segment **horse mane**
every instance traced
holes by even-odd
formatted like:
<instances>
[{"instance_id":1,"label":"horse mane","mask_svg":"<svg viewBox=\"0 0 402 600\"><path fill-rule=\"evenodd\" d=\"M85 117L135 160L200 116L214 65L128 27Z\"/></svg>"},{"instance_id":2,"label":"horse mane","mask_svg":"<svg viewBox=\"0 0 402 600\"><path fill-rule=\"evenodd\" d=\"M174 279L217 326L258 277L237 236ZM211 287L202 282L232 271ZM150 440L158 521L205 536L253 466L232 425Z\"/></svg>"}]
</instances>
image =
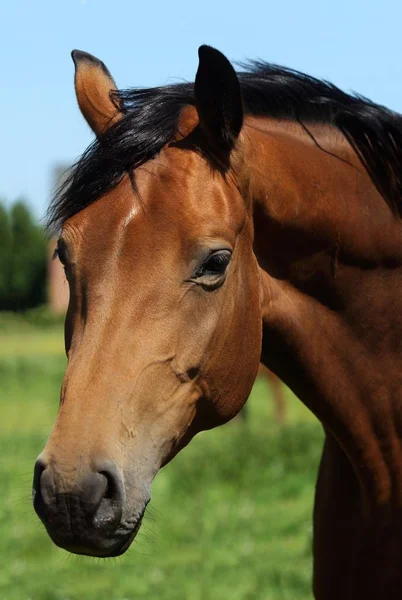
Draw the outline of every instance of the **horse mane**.
<instances>
[{"instance_id":1,"label":"horse mane","mask_svg":"<svg viewBox=\"0 0 402 600\"><path fill-rule=\"evenodd\" d=\"M258 61L254 61L240 66L245 70L238 73L241 87L245 114L298 121L305 127L309 123L324 123L332 125L342 132L355 151L377 189L395 215L402 216L402 116L359 95L345 93L333 84L291 69ZM101 137L93 142L73 166L64 182L56 192L48 210L47 226L50 230L57 231L66 220L86 207L115 187L127 172L134 183L133 171L156 156L175 134L180 113L185 105L194 105L194 83L180 83L161 87L116 91L117 98L122 101L124 108L124 117L108 129Z\"/></svg>"}]
</instances>

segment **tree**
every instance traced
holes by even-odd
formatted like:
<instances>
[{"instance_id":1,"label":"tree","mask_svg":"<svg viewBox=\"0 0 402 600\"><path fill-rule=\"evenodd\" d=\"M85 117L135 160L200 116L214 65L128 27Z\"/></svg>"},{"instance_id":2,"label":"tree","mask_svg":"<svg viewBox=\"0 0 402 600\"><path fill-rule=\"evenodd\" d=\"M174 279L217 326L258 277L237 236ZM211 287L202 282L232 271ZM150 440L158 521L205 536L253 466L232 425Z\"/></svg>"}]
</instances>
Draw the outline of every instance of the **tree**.
<instances>
[{"instance_id":1,"label":"tree","mask_svg":"<svg viewBox=\"0 0 402 600\"><path fill-rule=\"evenodd\" d=\"M10 296L12 310L22 310L36 306L46 301L46 266L47 248L46 239L42 228L36 225L29 210L23 201L17 201L12 207L10 215L12 242L12 249L9 297Z\"/></svg>"},{"instance_id":2,"label":"tree","mask_svg":"<svg viewBox=\"0 0 402 600\"><path fill-rule=\"evenodd\" d=\"M10 299L9 295L10 287L11 259L12 253L12 239L9 218L4 204L0 202L0 310L10 309Z\"/></svg>"}]
</instances>

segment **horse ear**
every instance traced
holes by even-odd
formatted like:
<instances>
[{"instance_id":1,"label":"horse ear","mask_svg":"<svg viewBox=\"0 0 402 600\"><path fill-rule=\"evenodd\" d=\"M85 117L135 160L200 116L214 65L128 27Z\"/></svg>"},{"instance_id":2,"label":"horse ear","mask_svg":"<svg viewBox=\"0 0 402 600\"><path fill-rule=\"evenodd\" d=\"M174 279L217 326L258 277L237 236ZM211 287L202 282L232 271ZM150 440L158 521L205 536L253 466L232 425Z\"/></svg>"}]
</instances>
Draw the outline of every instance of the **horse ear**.
<instances>
[{"instance_id":1,"label":"horse ear","mask_svg":"<svg viewBox=\"0 0 402 600\"><path fill-rule=\"evenodd\" d=\"M199 65L195 81L195 101L198 114L200 127L207 136L217 150L228 152L232 150L235 144L243 123L243 110L240 84L236 73L230 62L221 52L207 45L203 45L198 49Z\"/></svg>"},{"instance_id":2,"label":"horse ear","mask_svg":"<svg viewBox=\"0 0 402 600\"><path fill-rule=\"evenodd\" d=\"M122 113L117 103L114 102L111 96L111 92L117 89L114 81L104 63L90 54L75 49L71 54L75 67L75 88L77 100L81 111L84 117L96 135L98 136L105 132L115 121L121 118Z\"/></svg>"}]
</instances>

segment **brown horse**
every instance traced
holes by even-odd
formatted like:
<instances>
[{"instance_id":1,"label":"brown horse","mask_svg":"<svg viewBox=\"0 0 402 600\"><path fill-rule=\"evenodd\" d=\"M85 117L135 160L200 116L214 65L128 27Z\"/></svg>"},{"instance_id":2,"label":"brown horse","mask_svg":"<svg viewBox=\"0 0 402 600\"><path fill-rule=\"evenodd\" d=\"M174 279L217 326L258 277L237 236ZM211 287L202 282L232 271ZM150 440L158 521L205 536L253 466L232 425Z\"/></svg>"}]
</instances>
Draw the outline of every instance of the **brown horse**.
<instances>
[{"instance_id":1,"label":"brown horse","mask_svg":"<svg viewBox=\"0 0 402 600\"><path fill-rule=\"evenodd\" d=\"M103 556L119 555L129 547L140 525L155 474L198 432L228 421L239 411L249 395L260 360L286 382L321 421L327 434L317 485L314 521L314 591L318 600L402 598L402 273L401 178L402 118L368 100L343 93L334 86L293 71L261 63L251 65L248 71L237 74L222 53L203 45L195 83L117 93L112 78L102 62L83 52L74 52L76 93L81 111L98 138L82 157L50 209L50 225L62 231L57 250L67 272L71 294L65 330L68 361L56 424L34 471L34 506L55 543L73 552Z\"/></svg>"}]
</instances>

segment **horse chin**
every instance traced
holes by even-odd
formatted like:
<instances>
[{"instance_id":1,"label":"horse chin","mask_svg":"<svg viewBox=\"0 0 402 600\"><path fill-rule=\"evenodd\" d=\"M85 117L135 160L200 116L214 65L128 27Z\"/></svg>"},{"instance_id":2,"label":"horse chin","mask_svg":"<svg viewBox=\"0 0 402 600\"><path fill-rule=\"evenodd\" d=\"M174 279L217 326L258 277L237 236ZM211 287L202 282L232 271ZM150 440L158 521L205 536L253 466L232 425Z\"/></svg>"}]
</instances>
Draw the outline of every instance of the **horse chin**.
<instances>
[{"instance_id":1,"label":"horse chin","mask_svg":"<svg viewBox=\"0 0 402 600\"><path fill-rule=\"evenodd\" d=\"M145 511L146 507L145 506L133 529L123 540L110 551L106 554L98 555L100 557L106 558L117 557L123 555L129 548L133 542L137 535L140 529Z\"/></svg>"},{"instance_id":2,"label":"horse chin","mask_svg":"<svg viewBox=\"0 0 402 600\"><path fill-rule=\"evenodd\" d=\"M123 555L129 548L133 542L140 528L142 519L141 519L133 532L129 535L127 539L123 541L124 542L117 546L111 551L106 554L98 555L98 557L107 558L117 557Z\"/></svg>"}]
</instances>

